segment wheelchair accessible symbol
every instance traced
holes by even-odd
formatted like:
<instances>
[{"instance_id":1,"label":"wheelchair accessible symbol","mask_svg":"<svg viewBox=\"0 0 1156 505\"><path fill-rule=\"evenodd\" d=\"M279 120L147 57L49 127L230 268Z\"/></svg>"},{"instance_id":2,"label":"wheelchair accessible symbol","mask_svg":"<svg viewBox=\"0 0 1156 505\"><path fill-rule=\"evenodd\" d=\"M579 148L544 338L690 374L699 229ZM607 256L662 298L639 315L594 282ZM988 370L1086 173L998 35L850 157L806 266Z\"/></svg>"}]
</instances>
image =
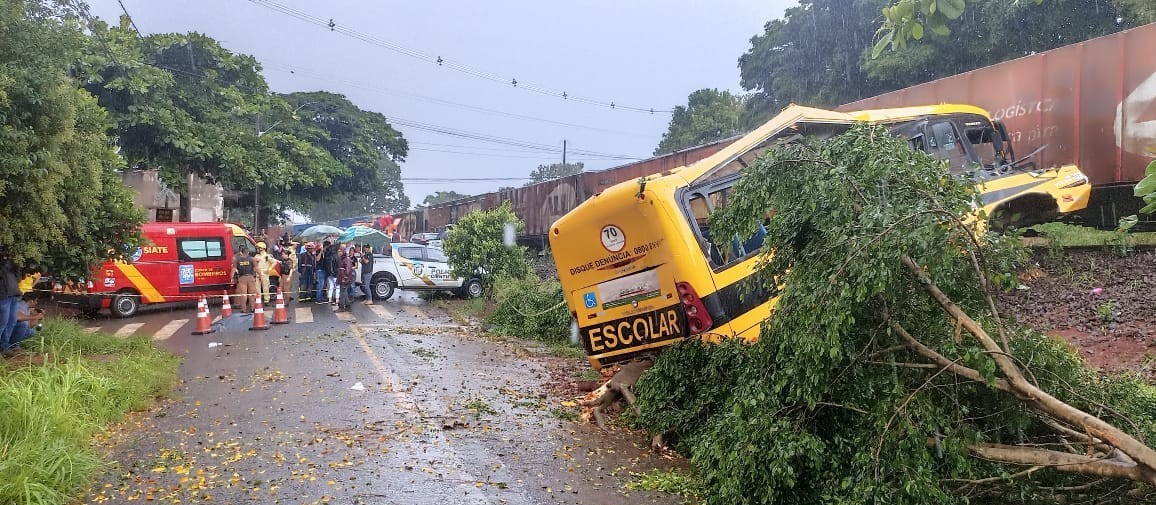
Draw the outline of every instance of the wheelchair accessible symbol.
<instances>
[{"instance_id":1,"label":"wheelchair accessible symbol","mask_svg":"<svg viewBox=\"0 0 1156 505\"><path fill-rule=\"evenodd\" d=\"M594 292L586 292L583 296L585 307L588 309L594 309L597 305L597 300Z\"/></svg>"}]
</instances>

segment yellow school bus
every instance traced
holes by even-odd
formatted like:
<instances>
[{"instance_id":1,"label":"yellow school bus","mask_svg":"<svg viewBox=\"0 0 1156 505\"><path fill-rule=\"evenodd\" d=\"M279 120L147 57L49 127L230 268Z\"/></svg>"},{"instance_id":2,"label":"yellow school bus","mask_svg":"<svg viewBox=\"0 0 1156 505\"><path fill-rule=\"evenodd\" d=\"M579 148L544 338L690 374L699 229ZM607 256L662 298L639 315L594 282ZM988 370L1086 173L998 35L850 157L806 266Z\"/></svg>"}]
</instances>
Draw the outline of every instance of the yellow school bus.
<instances>
[{"instance_id":1,"label":"yellow school bus","mask_svg":"<svg viewBox=\"0 0 1156 505\"><path fill-rule=\"evenodd\" d=\"M952 105L844 113L792 105L767 123L717 153L690 166L614 186L589 199L555 222L548 234L559 276L574 322L573 328L595 369L655 353L659 349L693 335L709 339L736 337L754 340L777 301L777 285L759 285L754 273L765 230L746 237L712 237L708 219L711 212L726 205L742 170L773 145L806 137L829 137L845 131L857 121L884 123L917 147L948 160L954 174L977 179L988 215L997 216L1002 206L1017 211L1039 207L1007 205L1018 198L1046 195L1062 213L1086 207L1090 185L1076 167L1029 171L1009 161L1014 155L1003 131L979 108ZM983 164L990 149L991 164ZM964 156L948 157L958 149Z\"/></svg>"}]
</instances>

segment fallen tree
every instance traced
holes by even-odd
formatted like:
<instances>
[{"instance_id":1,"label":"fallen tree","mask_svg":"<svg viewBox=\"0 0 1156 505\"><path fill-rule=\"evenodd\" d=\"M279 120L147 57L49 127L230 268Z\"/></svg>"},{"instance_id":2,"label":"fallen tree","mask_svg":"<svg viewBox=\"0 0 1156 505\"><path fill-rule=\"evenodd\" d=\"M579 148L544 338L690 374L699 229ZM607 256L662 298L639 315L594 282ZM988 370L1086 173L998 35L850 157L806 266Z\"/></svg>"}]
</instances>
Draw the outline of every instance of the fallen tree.
<instances>
[{"instance_id":1,"label":"fallen tree","mask_svg":"<svg viewBox=\"0 0 1156 505\"><path fill-rule=\"evenodd\" d=\"M715 236L746 236L764 223L769 246L758 275L782 286L782 298L756 344L725 342L717 346L691 341L667 350L637 384L639 422L689 455L710 503L963 503L974 500L1025 503L1150 499L1156 483L1156 453L1148 444L1156 435L1156 391L1133 376L1104 376L1088 368L1066 344L1004 319L995 308L998 288L1016 285L1015 269L1027 257L1014 238L979 235L971 224L976 194L972 183L954 178L942 162L909 148L882 128L858 126L842 136L781 146L747 169L727 206L711 219Z\"/></svg>"}]
</instances>

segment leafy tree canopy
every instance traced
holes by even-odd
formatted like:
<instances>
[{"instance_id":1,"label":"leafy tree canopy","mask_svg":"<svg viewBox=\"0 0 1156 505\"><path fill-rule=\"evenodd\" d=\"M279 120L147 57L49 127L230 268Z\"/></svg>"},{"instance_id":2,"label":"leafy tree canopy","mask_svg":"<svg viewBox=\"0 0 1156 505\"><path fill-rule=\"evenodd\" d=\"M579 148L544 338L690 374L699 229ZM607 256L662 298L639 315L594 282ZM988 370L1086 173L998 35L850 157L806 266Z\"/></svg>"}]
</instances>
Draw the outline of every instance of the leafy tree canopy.
<instances>
[{"instance_id":1,"label":"leafy tree canopy","mask_svg":"<svg viewBox=\"0 0 1156 505\"><path fill-rule=\"evenodd\" d=\"M766 238L754 285L778 286L782 296L754 345L731 340L715 347L691 342L663 353L637 385L642 424L656 432L677 432L679 447L690 455L709 504L800 503L1064 503L1148 495L1155 480L1156 452L1142 443L1156 438L1156 390L1134 377L1100 376L1062 342L1002 319L995 307L996 286L1013 287L1015 266L1027 258L1014 237L979 237L967 223L977 194L969 182L952 179L944 163L908 147L882 127L857 126L844 135L777 147L745 170L727 205L711 218L711 234L716 237L749 236L761 228Z\"/></svg>"},{"instance_id":2,"label":"leafy tree canopy","mask_svg":"<svg viewBox=\"0 0 1156 505\"><path fill-rule=\"evenodd\" d=\"M122 257L139 242L138 227L143 218L114 169L123 165L105 134L110 119L91 94L80 88L68 71L80 57L86 43L76 11L53 2L11 1L0 7L0 94L0 223L0 254L26 267L40 266L58 274L88 277L89 266L111 256Z\"/></svg>"},{"instance_id":3,"label":"leafy tree canopy","mask_svg":"<svg viewBox=\"0 0 1156 505\"><path fill-rule=\"evenodd\" d=\"M790 103L833 107L871 96L1129 28L1153 20L1149 0L1047 0L1037 5L1034 1L968 0L963 10L963 0L901 0L892 4L889 0L801 0L799 7L788 9L782 18L767 23L763 33L751 38L751 47L739 60L742 88L754 92L747 101L741 124L746 128L756 126ZM937 16L953 15L941 25L921 22L925 33L950 31L951 37L921 36L922 43L910 44L889 38L884 45L895 44L894 51L881 51L874 61L871 54L888 35L890 28L879 29L880 14L886 7L888 14L909 20L920 19L923 5L936 5Z\"/></svg>"},{"instance_id":4,"label":"leafy tree canopy","mask_svg":"<svg viewBox=\"0 0 1156 505\"><path fill-rule=\"evenodd\" d=\"M944 38L953 32L952 24L977 6L992 6L993 2L986 0L896 0L882 9L882 25L877 32L879 36L872 52L872 59L888 49L895 50L906 48L911 40L924 40L925 34L933 34ZM1115 20L1117 16L1124 26L1136 26L1156 21L1156 4L1148 0L1076 1L1048 0L1015 0L998 2L998 6L1015 13L1026 13L1030 4L1056 3L1060 6L1050 6L1045 10L1037 10L1027 15L1027 19L1012 19L1025 28L1021 34L1056 41L1071 36L1078 37L1075 41L1058 43L1056 47L1092 37L1079 38L1083 32L1079 27L1073 30L1071 26L1065 25L1063 30L1051 31L1047 27L1031 23L1032 18L1045 12L1075 24L1084 24L1091 20L1082 17L1083 13L1090 12L1097 16L1110 13ZM984 20L999 23L1008 19L984 16ZM952 37L958 43L960 37Z\"/></svg>"},{"instance_id":5,"label":"leafy tree canopy","mask_svg":"<svg viewBox=\"0 0 1156 505\"><path fill-rule=\"evenodd\" d=\"M701 89L690 93L686 106L675 106L667 131L654 152L656 156L734 136L742 131L739 123L743 105L743 98L726 91L720 91L716 89Z\"/></svg>"},{"instance_id":6,"label":"leafy tree canopy","mask_svg":"<svg viewBox=\"0 0 1156 505\"><path fill-rule=\"evenodd\" d=\"M498 208L488 211L478 211L467 214L450 230L444 242L444 249L456 276L468 278L480 274L487 292L491 293L495 278L501 277L523 278L531 272L525 246L508 246L504 243L505 229L507 225L512 225L519 234L524 230L524 223L515 215L509 202L505 202Z\"/></svg>"},{"instance_id":7,"label":"leafy tree canopy","mask_svg":"<svg viewBox=\"0 0 1156 505\"><path fill-rule=\"evenodd\" d=\"M558 163L546 165L540 165L530 173L531 181L527 185L546 181L580 173L584 170L584 163L579 162L577 163Z\"/></svg>"},{"instance_id":8,"label":"leafy tree canopy","mask_svg":"<svg viewBox=\"0 0 1156 505\"><path fill-rule=\"evenodd\" d=\"M409 208L410 202L399 186L395 191L386 190L373 192L342 193L314 203L309 212L310 217L315 221L325 221L363 215L404 212ZM382 180L400 180L400 168L398 164L390 159L383 157L379 163L379 169Z\"/></svg>"},{"instance_id":9,"label":"leafy tree canopy","mask_svg":"<svg viewBox=\"0 0 1156 505\"><path fill-rule=\"evenodd\" d=\"M465 198L469 197L471 195L461 194L451 190L449 191L438 191L425 197L422 202L422 206L429 206Z\"/></svg>"}]
</instances>

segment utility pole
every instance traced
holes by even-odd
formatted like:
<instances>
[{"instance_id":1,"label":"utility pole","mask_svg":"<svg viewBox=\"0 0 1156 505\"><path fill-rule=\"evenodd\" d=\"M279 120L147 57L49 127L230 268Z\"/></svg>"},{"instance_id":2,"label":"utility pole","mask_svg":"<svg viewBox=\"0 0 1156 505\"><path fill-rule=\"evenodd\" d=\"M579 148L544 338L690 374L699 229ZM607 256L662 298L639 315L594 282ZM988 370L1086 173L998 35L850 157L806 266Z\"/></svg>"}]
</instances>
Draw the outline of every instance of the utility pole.
<instances>
[{"instance_id":1,"label":"utility pole","mask_svg":"<svg viewBox=\"0 0 1156 505\"><path fill-rule=\"evenodd\" d=\"M255 176L254 181L254 218L252 232L254 235L258 235L259 203L259 189L260 185L259 181ZM258 138L262 135L260 127L260 113L258 113L256 117L256 134Z\"/></svg>"},{"instance_id":2,"label":"utility pole","mask_svg":"<svg viewBox=\"0 0 1156 505\"><path fill-rule=\"evenodd\" d=\"M567 140L563 140L562 162L563 168L564 170L566 166L567 143Z\"/></svg>"}]
</instances>

